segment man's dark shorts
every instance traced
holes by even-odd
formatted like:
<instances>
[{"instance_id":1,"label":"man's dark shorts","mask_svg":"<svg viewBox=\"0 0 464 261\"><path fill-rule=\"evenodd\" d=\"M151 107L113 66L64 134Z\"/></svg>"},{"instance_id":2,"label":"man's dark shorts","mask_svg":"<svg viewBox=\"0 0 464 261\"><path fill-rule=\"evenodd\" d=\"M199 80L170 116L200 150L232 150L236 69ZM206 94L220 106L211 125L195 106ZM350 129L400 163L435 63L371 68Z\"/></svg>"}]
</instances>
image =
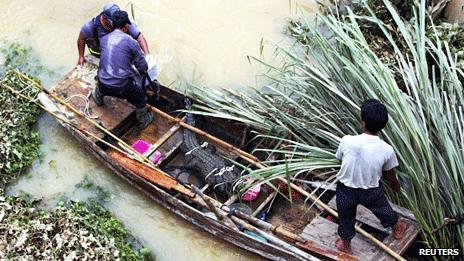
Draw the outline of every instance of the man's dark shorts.
<instances>
[{"instance_id":1,"label":"man's dark shorts","mask_svg":"<svg viewBox=\"0 0 464 261\"><path fill-rule=\"evenodd\" d=\"M110 96L125 99L138 108L145 108L147 100L144 90L139 86L135 82L133 78L130 78L128 85L124 87L119 87L115 88L104 84L99 81L99 89L103 96Z\"/></svg>"},{"instance_id":2,"label":"man's dark shorts","mask_svg":"<svg viewBox=\"0 0 464 261\"><path fill-rule=\"evenodd\" d=\"M372 211L374 215L378 218L384 227L392 227L398 220L399 216L392 208L389 203L382 187L371 188L369 189L353 188L345 186L342 182L338 182L336 192L336 201L339 217L339 222L338 233L341 238L347 240L351 240L355 235L356 209L358 204L360 204Z\"/></svg>"}]
</instances>

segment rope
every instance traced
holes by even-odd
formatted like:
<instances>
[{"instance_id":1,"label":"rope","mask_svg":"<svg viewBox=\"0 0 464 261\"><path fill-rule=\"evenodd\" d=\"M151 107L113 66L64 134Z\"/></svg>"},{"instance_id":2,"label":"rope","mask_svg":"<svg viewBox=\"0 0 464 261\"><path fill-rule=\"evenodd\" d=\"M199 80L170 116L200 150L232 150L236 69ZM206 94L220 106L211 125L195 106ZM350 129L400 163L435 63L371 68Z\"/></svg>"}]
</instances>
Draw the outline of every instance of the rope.
<instances>
[{"instance_id":1,"label":"rope","mask_svg":"<svg viewBox=\"0 0 464 261\"><path fill-rule=\"evenodd\" d=\"M85 105L83 110L81 111L86 115L84 116L88 117L92 119L96 119L99 118L99 117L95 115L91 115L89 109L89 101L90 103L89 97L91 96L91 92L90 90L87 96L86 96L82 94L75 94L65 99L65 102L69 102L71 99L76 98L80 98L84 101Z\"/></svg>"}]
</instances>

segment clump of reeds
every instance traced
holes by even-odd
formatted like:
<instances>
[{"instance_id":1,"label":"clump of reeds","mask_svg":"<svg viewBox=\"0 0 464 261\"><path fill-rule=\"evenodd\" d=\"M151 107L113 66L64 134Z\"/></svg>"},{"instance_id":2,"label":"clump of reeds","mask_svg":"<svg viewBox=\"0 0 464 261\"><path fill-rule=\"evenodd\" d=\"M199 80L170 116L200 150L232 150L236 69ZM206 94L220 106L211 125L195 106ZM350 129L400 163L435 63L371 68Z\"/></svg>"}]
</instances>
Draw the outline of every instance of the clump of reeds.
<instances>
[{"instance_id":1,"label":"clump of reeds","mask_svg":"<svg viewBox=\"0 0 464 261\"><path fill-rule=\"evenodd\" d=\"M455 58L446 41L441 41L434 29L432 33L426 31L426 22L432 23L426 11L426 0L421 0L419 6L413 10L413 19L409 22L402 20L388 0L383 2L394 20L395 28L387 28L372 10L365 16L359 16L349 11L343 18L329 12L318 16L316 24L303 20L306 30L301 30L300 39L309 39L309 41L298 41L291 49L276 45L275 54L282 59L282 66L274 66L258 59L268 70L264 73L272 83L259 90L217 91L202 87L192 86L189 93L206 104L196 106L197 113L236 120L254 127L262 139L275 145L275 149L260 149L272 154L284 154L283 159L270 161L271 167L261 170L250 170L249 176L257 182L266 182L277 177L293 176L319 169L336 168L339 163L334 156L340 138L348 134L360 134L359 106L366 98L377 98L387 105L391 119L381 135L383 139L394 147L400 162L399 173L403 187L402 194L395 199L401 204L411 209L422 227L423 238L430 247L464 247L464 225L447 222L464 216L464 193L462 188L464 163L464 95L461 80L464 75L456 65ZM372 51L358 24L362 20L368 20L381 29L392 48L396 62L394 67L383 63L376 53ZM399 35L407 47L407 55L398 45L395 38ZM403 90L398 86L398 76Z\"/></svg>"}]
</instances>

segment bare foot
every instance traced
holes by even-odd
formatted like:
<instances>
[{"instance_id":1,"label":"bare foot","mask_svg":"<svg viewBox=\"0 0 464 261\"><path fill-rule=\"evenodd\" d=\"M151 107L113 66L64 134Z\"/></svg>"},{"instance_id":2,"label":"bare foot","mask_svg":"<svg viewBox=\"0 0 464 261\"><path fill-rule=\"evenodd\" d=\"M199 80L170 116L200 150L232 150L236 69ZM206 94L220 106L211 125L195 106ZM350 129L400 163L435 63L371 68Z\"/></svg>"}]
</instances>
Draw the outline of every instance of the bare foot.
<instances>
[{"instance_id":1,"label":"bare foot","mask_svg":"<svg viewBox=\"0 0 464 261\"><path fill-rule=\"evenodd\" d=\"M399 240L403 238L408 227L408 224L402 219L398 219L397 223L393 226L393 230L394 238L397 240Z\"/></svg>"},{"instance_id":2,"label":"bare foot","mask_svg":"<svg viewBox=\"0 0 464 261\"><path fill-rule=\"evenodd\" d=\"M341 251L351 255L352 254L352 250L350 245L350 241L348 240L344 240L338 237L335 243L337 249Z\"/></svg>"}]
</instances>

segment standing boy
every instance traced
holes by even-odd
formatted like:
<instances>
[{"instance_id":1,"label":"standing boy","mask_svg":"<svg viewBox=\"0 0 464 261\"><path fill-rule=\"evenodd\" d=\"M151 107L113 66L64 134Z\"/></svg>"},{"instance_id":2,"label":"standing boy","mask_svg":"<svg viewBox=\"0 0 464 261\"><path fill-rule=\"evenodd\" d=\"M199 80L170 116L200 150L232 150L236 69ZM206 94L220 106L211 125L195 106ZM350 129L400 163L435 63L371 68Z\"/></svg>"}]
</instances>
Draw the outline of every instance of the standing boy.
<instances>
[{"instance_id":1,"label":"standing boy","mask_svg":"<svg viewBox=\"0 0 464 261\"><path fill-rule=\"evenodd\" d=\"M355 136L348 135L342 138L336 154L336 157L342 161L341 168L337 175L338 183L337 182L336 201L339 217L339 224L338 231L339 237L336 242L336 247L341 251L352 254L350 242L355 235L356 210L358 203L372 211L375 216L379 219L384 227L392 227L395 239L399 239L403 238L407 225L392 208L388 202L385 194L379 183L381 176L385 177L395 192L400 192L400 185L393 169L399 165L393 148L379 138L378 134L386 125L388 121L388 115L387 108L379 101L374 99L370 99L363 102L361 109L361 125L363 130L363 134Z\"/></svg>"}]
</instances>

